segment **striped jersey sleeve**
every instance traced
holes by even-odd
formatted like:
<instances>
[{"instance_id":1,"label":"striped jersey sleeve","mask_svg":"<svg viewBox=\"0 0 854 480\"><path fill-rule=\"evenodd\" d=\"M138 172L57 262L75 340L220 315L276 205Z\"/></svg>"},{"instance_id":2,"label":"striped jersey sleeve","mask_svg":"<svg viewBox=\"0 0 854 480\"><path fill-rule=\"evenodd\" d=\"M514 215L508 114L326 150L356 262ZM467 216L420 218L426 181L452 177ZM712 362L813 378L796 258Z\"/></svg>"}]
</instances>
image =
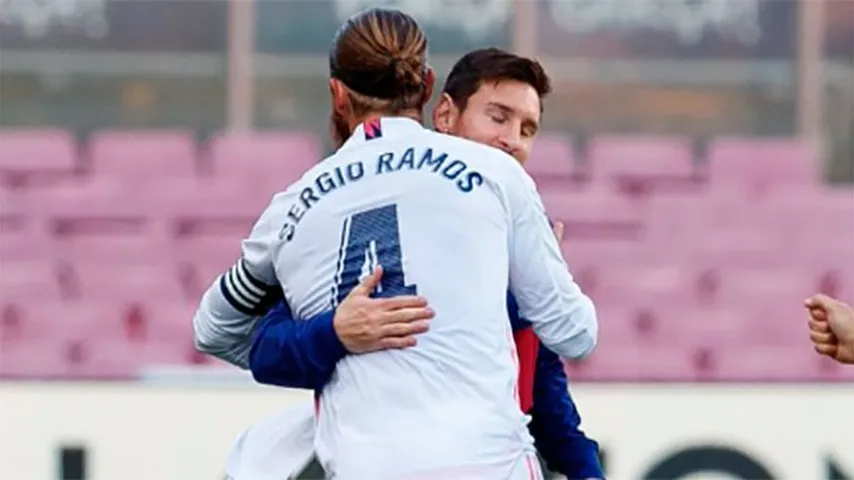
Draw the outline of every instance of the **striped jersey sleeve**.
<instances>
[{"instance_id":1,"label":"striped jersey sleeve","mask_svg":"<svg viewBox=\"0 0 854 480\"><path fill-rule=\"evenodd\" d=\"M248 357L252 342L252 332L257 321L277 302L283 298L282 291L276 275L274 254L282 219L278 218L275 199L257 221L247 239L242 242L241 256L235 264L217 278L203 296L194 318L195 346L200 352L212 355L242 368L248 368Z\"/></svg>"},{"instance_id":2,"label":"striped jersey sleeve","mask_svg":"<svg viewBox=\"0 0 854 480\"><path fill-rule=\"evenodd\" d=\"M281 290L278 284L274 283L270 284L264 282L252 274L247 266L247 260L242 256L234 265L219 277L219 289L224 298L235 310L248 315L262 315L266 313L276 300L281 299Z\"/></svg>"},{"instance_id":3,"label":"striped jersey sleeve","mask_svg":"<svg viewBox=\"0 0 854 480\"><path fill-rule=\"evenodd\" d=\"M278 207L276 196L256 222L247 238L243 240L240 259L218 279L221 294L235 310L248 315L264 315L281 296L281 290L276 273L275 264L275 249L279 242L279 232L284 221Z\"/></svg>"}]
</instances>

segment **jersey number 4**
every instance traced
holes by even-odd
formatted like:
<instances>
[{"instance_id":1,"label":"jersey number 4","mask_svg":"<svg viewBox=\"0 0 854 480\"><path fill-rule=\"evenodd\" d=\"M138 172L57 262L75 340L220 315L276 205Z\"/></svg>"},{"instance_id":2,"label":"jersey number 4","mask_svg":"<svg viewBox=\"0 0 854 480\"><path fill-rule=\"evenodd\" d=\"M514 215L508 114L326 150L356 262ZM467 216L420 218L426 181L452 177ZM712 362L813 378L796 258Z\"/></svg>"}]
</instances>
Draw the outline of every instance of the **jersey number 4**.
<instances>
[{"instance_id":1,"label":"jersey number 4","mask_svg":"<svg viewBox=\"0 0 854 480\"><path fill-rule=\"evenodd\" d=\"M336 286L333 297L337 306L359 282L362 274L372 270L377 265L383 266L383 277L373 297L388 297L417 294L417 285L407 285L404 276L398 218L396 203L357 213L347 218L342 229L342 239L339 253Z\"/></svg>"}]
</instances>

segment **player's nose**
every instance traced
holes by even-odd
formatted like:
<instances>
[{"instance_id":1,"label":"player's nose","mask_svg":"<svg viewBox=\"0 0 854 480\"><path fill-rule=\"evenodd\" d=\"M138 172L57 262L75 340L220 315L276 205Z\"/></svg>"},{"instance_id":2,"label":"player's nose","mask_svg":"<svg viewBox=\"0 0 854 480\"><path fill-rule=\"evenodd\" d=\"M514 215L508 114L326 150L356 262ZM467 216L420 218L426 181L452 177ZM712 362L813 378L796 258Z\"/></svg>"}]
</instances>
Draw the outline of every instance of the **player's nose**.
<instances>
[{"instance_id":1,"label":"player's nose","mask_svg":"<svg viewBox=\"0 0 854 480\"><path fill-rule=\"evenodd\" d=\"M507 134L509 135L503 135L498 138L496 142L497 143L496 147L521 161L522 160L519 156L522 149L522 145L521 138L517 135Z\"/></svg>"}]
</instances>

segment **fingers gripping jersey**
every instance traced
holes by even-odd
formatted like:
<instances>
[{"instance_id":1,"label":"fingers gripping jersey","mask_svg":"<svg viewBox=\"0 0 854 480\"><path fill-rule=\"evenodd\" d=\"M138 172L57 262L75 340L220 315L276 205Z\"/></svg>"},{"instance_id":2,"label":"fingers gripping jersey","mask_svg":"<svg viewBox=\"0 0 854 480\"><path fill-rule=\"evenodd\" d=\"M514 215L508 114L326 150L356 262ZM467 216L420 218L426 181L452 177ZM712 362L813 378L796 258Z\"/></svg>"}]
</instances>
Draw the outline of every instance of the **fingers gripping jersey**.
<instances>
[{"instance_id":1,"label":"fingers gripping jersey","mask_svg":"<svg viewBox=\"0 0 854 480\"><path fill-rule=\"evenodd\" d=\"M368 271L381 264L385 272L375 295L417 294L427 296L436 312L429 332L420 336L418 345L410 349L349 356L340 362L320 401L316 444L319 457L338 480L392 478L473 464L501 470L534 450L514 394L517 370L505 300L508 284L518 301L521 314L528 318L544 343L563 356L585 356L595 345L597 326L592 304L572 280L551 231L532 180L510 156L489 147L429 131L410 119L386 118L372 126L368 136L361 126L340 150L305 174L301 180L274 198L244 245L245 269L266 283L275 275L296 318L307 318L337 305Z\"/></svg>"}]
</instances>

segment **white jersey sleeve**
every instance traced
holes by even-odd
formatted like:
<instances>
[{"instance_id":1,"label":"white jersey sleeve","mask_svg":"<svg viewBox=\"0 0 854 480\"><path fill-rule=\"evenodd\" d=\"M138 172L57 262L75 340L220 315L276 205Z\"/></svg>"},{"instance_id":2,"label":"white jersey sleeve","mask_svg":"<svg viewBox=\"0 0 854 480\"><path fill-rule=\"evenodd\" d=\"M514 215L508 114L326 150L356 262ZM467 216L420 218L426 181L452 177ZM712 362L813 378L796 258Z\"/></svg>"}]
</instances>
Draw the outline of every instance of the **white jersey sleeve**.
<instances>
[{"instance_id":1,"label":"white jersey sleeve","mask_svg":"<svg viewBox=\"0 0 854 480\"><path fill-rule=\"evenodd\" d=\"M598 327L594 304L581 290L574 280L562 256L535 185L530 176L519 166L512 174L506 188L508 207L511 217L511 226L509 234L510 278L510 290L517 300L520 316L531 322L534 329L541 341L553 351L566 358L583 358L593 351L597 343Z\"/></svg>"},{"instance_id":2,"label":"white jersey sleeve","mask_svg":"<svg viewBox=\"0 0 854 480\"><path fill-rule=\"evenodd\" d=\"M282 298L282 291L275 274L272 246L278 241L281 220L277 221L270 205L255 224L248 238L242 242L242 253L238 261L229 269L217 278L204 294L194 317L194 339L196 349L242 368L248 368L248 359L251 347L251 334L258 319L265 314L274 303Z\"/></svg>"}]
</instances>

